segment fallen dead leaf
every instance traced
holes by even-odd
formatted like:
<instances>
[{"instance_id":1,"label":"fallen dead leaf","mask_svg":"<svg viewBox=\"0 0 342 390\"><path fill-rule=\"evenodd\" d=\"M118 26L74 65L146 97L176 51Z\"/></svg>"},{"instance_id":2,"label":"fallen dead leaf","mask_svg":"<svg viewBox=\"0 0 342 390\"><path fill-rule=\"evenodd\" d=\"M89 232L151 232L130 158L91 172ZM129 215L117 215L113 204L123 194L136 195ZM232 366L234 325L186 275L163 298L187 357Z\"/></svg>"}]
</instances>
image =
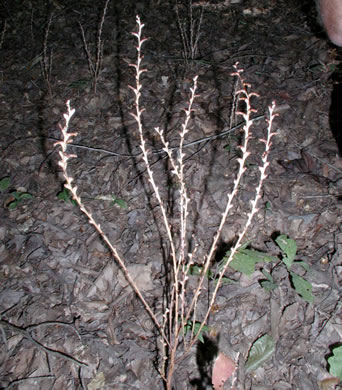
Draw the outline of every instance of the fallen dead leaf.
<instances>
[{"instance_id":1,"label":"fallen dead leaf","mask_svg":"<svg viewBox=\"0 0 342 390\"><path fill-rule=\"evenodd\" d=\"M212 384L214 388L214 390L218 390L223 389L223 386L227 379L231 377L231 376L234 372L236 368L236 365L234 361L230 358L222 353L220 353L217 357L215 361L213 366L212 377Z\"/></svg>"}]
</instances>

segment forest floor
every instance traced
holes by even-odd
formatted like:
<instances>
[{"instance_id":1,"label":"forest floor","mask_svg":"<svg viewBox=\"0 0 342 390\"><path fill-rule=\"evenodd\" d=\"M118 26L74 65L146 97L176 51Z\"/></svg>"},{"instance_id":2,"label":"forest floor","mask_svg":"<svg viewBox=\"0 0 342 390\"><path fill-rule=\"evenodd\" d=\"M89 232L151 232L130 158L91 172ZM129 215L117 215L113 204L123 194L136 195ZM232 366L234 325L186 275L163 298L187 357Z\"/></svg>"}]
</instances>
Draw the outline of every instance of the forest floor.
<instances>
[{"instance_id":1,"label":"forest floor","mask_svg":"<svg viewBox=\"0 0 342 390\"><path fill-rule=\"evenodd\" d=\"M78 157L69 161L69 171L78 187L78 193L121 255L158 320L162 320L170 284L170 245L163 231L161 212L149 184L139 145L138 127L133 116L135 72L130 65L136 63L136 14L141 17L145 37L141 97L144 132L150 153L150 162L176 241L179 227L179 185L170 174L170 163L153 128L159 125L171 147L177 147L195 75L199 80L184 149L184 177L190 201L188 231L189 249L196 247L195 268L199 271L215 235L238 169L239 147L243 141L243 119L236 111L245 108L236 96L240 87L232 74L236 62L251 90L260 96L251 98L254 109L247 169L221 235L210 271L214 274L227 251L232 247L245 225L258 182L264 144L258 140L267 136L268 107L276 101L275 135L269 156L270 163L256 214L243 241L249 248L276 258L271 262L256 261L254 273L228 268L203 336L175 367L173 389L211 389L211 367L219 350L236 362L237 370L222 389L336 389L327 360L342 338L341 294L342 290L342 163L340 67L341 53L327 39L317 21L316 11L311 1L284 0L202 1L189 6L189 2L157 1L110 0L103 19L105 1L76 0L26 1L3 0L0 5L1 24L0 69L0 282L0 389L116 389L162 389L160 334L138 298L132 293L105 243L64 191L56 141L60 139L67 99L76 111L70 122L69 131L77 133L68 149ZM267 334L273 345L269 358L247 371L249 354L256 341ZM276 241L281 234L296 248L291 268L283 262L286 257ZM216 281L207 279L198 305L199 321ZM96 73L99 26L102 22L97 80L89 68L89 57ZM189 296L199 277L189 274ZM293 274L299 276L304 292L296 285ZM177 355L182 358L182 342ZM87 53L80 26L88 46Z\"/></svg>"}]
</instances>

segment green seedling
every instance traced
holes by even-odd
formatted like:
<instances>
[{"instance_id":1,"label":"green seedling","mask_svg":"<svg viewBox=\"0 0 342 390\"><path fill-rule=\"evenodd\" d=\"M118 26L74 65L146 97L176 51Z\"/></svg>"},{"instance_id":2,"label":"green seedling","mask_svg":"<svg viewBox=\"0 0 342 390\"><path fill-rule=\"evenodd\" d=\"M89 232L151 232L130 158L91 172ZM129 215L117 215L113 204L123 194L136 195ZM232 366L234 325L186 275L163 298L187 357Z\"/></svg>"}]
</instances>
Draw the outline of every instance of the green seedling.
<instances>
[{"instance_id":1,"label":"green seedling","mask_svg":"<svg viewBox=\"0 0 342 390\"><path fill-rule=\"evenodd\" d=\"M250 277L255 271L255 266L257 263L264 262L269 263L277 260L277 258L256 250L246 249L247 243L237 251L229 265L232 268L236 271L240 272ZM222 263L220 264L219 269L220 270L225 266L230 256L230 251L228 251L223 259Z\"/></svg>"},{"instance_id":2,"label":"green seedling","mask_svg":"<svg viewBox=\"0 0 342 390\"><path fill-rule=\"evenodd\" d=\"M282 252L282 261L285 265L289 275L289 277L293 287L299 296L307 302L312 303L314 299L312 292L312 285L306 280L291 269L294 265L302 267L307 273L309 270L309 265L302 261L295 261L297 249L296 242L285 235L279 235L275 241L281 250ZM247 249L248 243L238 249L229 265L233 269L250 277L255 271L255 267L257 263L264 263L277 262L280 260L277 257L271 256L266 253L254 250ZM268 291L275 289L277 285L270 273L263 269L263 273L266 278L267 279L260 282L261 286ZM219 272L225 266L230 256L230 251L228 251L219 266Z\"/></svg>"},{"instance_id":3,"label":"green seedling","mask_svg":"<svg viewBox=\"0 0 342 390\"><path fill-rule=\"evenodd\" d=\"M32 199L33 195L27 192L23 188L22 190L18 188L17 190L10 191L9 193L9 197L5 203L5 208L6 206L9 210L13 210L16 209L21 202L28 199ZM10 177L4 177L0 179L0 192L3 193L10 188Z\"/></svg>"},{"instance_id":4,"label":"green seedling","mask_svg":"<svg viewBox=\"0 0 342 390\"><path fill-rule=\"evenodd\" d=\"M270 292L271 291L278 287L278 286L275 282L271 274L265 270L262 270L263 275L265 276L267 280L262 280L260 283L261 285L265 290Z\"/></svg>"},{"instance_id":5,"label":"green seedling","mask_svg":"<svg viewBox=\"0 0 342 390\"><path fill-rule=\"evenodd\" d=\"M95 200L101 200L110 201L112 206L116 205L123 209L127 209L128 207L127 202L124 200L120 198L118 198L114 195L113 194L109 195L99 195L95 197Z\"/></svg>"},{"instance_id":6,"label":"green seedling","mask_svg":"<svg viewBox=\"0 0 342 390\"><path fill-rule=\"evenodd\" d=\"M126 204L125 200L118 198L113 195L111 195L113 200L112 201L112 205L116 205L123 209L127 209L128 207L127 202Z\"/></svg>"},{"instance_id":7,"label":"green seedling","mask_svg":"<svg viewBox=\"0 0 342 390\"><path fill-rule=\"evenodd\" d=\"M8 209L12 210L16 209L21 202L28 199L32 199L33 198L32 194L26 192L16 191L12 191L10 194L13 198L14 199L7 204Z\"/></svg>"},{"instance_id":8,"label":"green seedling","mask_svg":"<svg viewBox=\"0 0 342 390\"><path fill-rule=\"evenodd\" d=\"M2 193L6 191L9 187L10 183L10 178L8 177L4 177L0 179L0 192Z\"/></svg>"},{"instance_id":9,"label":"green seedling","mask_svg":"<svg viewBox=\"0 0 342 390\"><path fill-rule=\"evenodd\" d=\"M314 302L314 297L312 294L312 287L311 283L307 281L302 277L293 272L290 272L290 277L294 288L299 296L300 296L306 301L310 303Z\"/></svg>"},{"instance_id":10,"label":"green seedling","mask_svg":"<svg viewBox=\"0 0 342 390\"><path fill-rule=\"evenodd\" d=\"M283 254L282 260L287 267L289 271L294 261L296 255L297 247L296 242L292 239L289 238L285 235L279 235L275 241L281 250L282 250Z\"/></svg>"},{"instance_id":11,"label":"green seedling","mask_svg":"<svg viewBox=\"0 0 342 390\"><path fill-rule=\"evenodd\" d=\"M269 262L278 260L276 257L270 256L265 253L255 250L247 249L248 243L238 249L229 265L232 268L236 271L240 272L250 277L255 271L255 264L262 262ZM209 269L206 274L206 277L211 280L215 280L218 273L222 271L226 264L229 258L231 252L228 251L223 259L220 263L216 274ZM190 275L200 275L203 267L195 264L190 267ZM235 283L237 282L225 276L222 280L223 284Z\"/></svg>"},{"instance_id":12,"label":"green seedling","mask_svg":"<svg viewBox=\"0 0 342 390\"><path fill-rule=\"evenodd\" d=\"M193 323L190 319L184 327L184 333L185 335L189 333L191 333L195 335L198 333L197 337L200 342L204 343L203 333L204 335L204 333L209 331L209 327L205 325L204 325L199 333L198 332L202 324L201 322L197 322Z\"/></svg>"},{"instance_id":13,"label":"green seedling","mask_svg":"<svg viewBox=\"0 0 342 390\"><path fill-rule=\"evenodd\" d=\"M307 273L309 270L309 265L302 261L294 261L296 256L297 246L294 240L289 238L285 235L280 235L275 241L283 253L282 258L283 263L286 265L289 274L290 280L296 292L300 296L306 301L310 303L314 302L314 297L312 294L312 286L310 282L309 282L299 275L291 270L293 265L301 266Z\"/></svg>"},{"instance_id":14,"label":"green seedling","mask_svg":"<svg viewBox=\"0 0 342 390\"><path fill-rule=\"evenodd\" d=\"M58 199L63 201L65 202L69 202L73 204L75 206L77 206L77 202L73 199L71 194L69 190L64 187L63 186L63 190L58 193L57 196Z\"/></svg>"},{"instance_id":15,"label":"green seedling","mask_svg":"<svg viewBox=\"0 0 342 390\"><path fill-rule=\"evenodd\" d=\"M295 261L297 247L296 242L285 235L281 235L275 240L282 252L282 261L285 265L292 285L298 295L307 302L312 303L314 299L312 292L312 284L290 269L295 265L302 267L307 273L310 268L308 264L302 261ZM238 249L229 265L233 269L250 277L255 271L256 264L261 263L279 262L278 258L256 250L247 249L249 242ZM261 270L266 279L260 282L261 286L267 291L271 291L278 287L278 286L271 274L265 270ZM206 273L206 277L210 280L216 280L216 276L225 266L232 252L228 251L219 265L217 273L213 273L210 269ZM203 269L201 265L193 264L189 270L189 275L201 275ZM223 284L234 283L234 280L224 277L222 280Z\"/></svg>"},{"instance_id":16,"label":"green seedling","mask_svg":"<svg viewBox=\"0 0 342 390\"><path fill-rule=\"evenodd\" d=\"M272 205L270 201L267 201L265 204L265 210L272 211Z\"/></svg>"},{"instance_id":17,"label":"green seedling","mask_svg":"<svg viewBox=\"0 0 342 390\"><path fill-rule=\"evenodd\" d=\"M120 208L127 209L128 207L127 203L122 199L118 198L114 195L99 195L94 198L90 198L96 200L102 200L111 201L111 205L116 205L120 207ZM62 188L64 189L57 194L58 199L63 201L66 202L70 202L75 206L77 205L76 201L72 198L71 192L64 187Z\"/></svg>"},{"instance_id":18,"label":"green seedling","mask_svg":"<svg viewBox=\"0 0 342 390\"><path fill-rule=\"evenodd\" d=\"M194 264L190 266L189 270L189 274L193 276L201 276L203 270L203 266L195 264ZM214 274L211 270L207 270L206 275L207 278L211 280L214 276Z\"/></svg>"},{"instance_id":19,"label":"green seedling","mask_svg":"<svg viewBox=\"0 0 342 390\"><path fill-rule=\"evenodd\" d=\"M201 265L194 264L189 267L189 269L188 274L194 276L201 276L201 275L203 271L203 266ZM221 281L221 285L234 284L238 282L228 277L223 277ZM218 275L209 270L207 270L206 274L206 278L215 282L217 281L216 276Z\"/></svg>"}]
</instances>

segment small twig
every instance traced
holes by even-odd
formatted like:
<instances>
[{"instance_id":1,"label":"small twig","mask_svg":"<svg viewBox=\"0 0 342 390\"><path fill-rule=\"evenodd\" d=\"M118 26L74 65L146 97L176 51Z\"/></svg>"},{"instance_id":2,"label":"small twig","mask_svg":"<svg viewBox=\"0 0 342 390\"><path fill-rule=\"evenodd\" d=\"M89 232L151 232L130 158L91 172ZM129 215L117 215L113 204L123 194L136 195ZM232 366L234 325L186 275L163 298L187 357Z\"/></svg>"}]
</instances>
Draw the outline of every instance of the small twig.
<instances>
[{"instance_id":1,"label":"small twig","mask_svg":"<svg viewBox=\"0 0 342 390\"><path fill-rule=\"evenodd\" d=\"M72 330L73 330L80 340L81 340L81 337L78 331L75 327L73 323L67 323L59 321L48 321L37 324L31 325L26 327L25 330L30 332L31 331L37 329L35 328L40 328L46 326L61 326L68 327Z\"/></svg>"},{"instance_id":2,"label":"small twig","mask_svg":"<svg viewBox=\"0 0 342 390\"><path fill-rule=\"evenodd\" d=\"M218 134L201 138L188 143L184 143L183 148L188 148L195 145L200 143L209 142L216 139L221 138L241 128L245 125L245 120L232 128L226 128ZM125 154L109 151L111 150L101 148L91 147L82 144L70 143L69 146L71 147L107 154L112 156L128 158L136 158L142 155L142 152L135 154ZM16 142L22 141L26 141L29 139L34 139L39 138L53 141L55 142L60 140L54 137L36 136L31 137L23 137L16 139L12 141L3 148L3 152L9 147ZM162 154L167 154L163 149L152 149L150 152L155 155ZM266 116L262 115L251 119L252 122L256 122L264 118ZM168 148L172 151L178 151L180 146L171 146Z\"/></svg>"},{"instance_id":3,"label":"small twig","mask_svg":"<svg viewBox=\"0 0 342 390\"><path fill-rule=\"evenodd\" d=\"M308 151L307 153L314 158L320 162L321 164L326 165L330 168L341 174L342 174L342 170L327 162L320 158L316 155L310 151L310 152ZM301 146L297 144L298 147L301 148Z\"/></svg>"},{"instance_id":4,"label":"small twig","mask_svg":"<svg viewBox=\"0 0 342 390\"><path fill-rule=\"evenodd\" d=\"M231 133L232 133L241 128L245 125L245 120L232 128L226 128L218 134L201 138L184 144L182 147L183 149L202 143L211 141L216 139L221 138ZM73 143L68 144L72 147L89 150L97 152L101 152L107 154L115 156L120 157L136 158L142 155L142 152L135 154L122 154L110 151L106 149L90 147ZM164 148L162 149L153 149L149 151L154 155L161 154L166 154ZM262 119L266 117L263 115L261 115L251 119L253 123ZM179 151L179 146L169 146L169 151ZM58 142L58 138L48 137L43 137L46 139L50 139Z\"/></svg>"},{"instance_id":5,"label":"small twig","mask_svg":"<svg viewBox=\"0 0 342 390\"><path fill-rule=\"evenodd\" d=\"M53 350L45 346L36 340L32 337L27 329L31 328L32 326L24 328L14 325L5 320L1 319L0 320L0 325L4 326L12 330L21 334L27 339L34 344L37 348L46 353L50 355L70 361L76 365L79 366L83 367L87 367L89 365L76 359L68 355L68 354ZM40 325L35 325L32 327L36 327ZM61 323L57 324L61 325Z\"/></svg>"},{"instance_id":6,"label":"small twig","mask_svg":"<svg viewBox=\"0 0 342 390\"><path fill-rule=\"evenodd\" d=\"M51 12L46 28L45 33L43 44L43 56L41 61L40 59L40 63L42 75L45 81L50 97L52 97L51 77L52 67L52 63L53 53L52 48L49 54L47 49L48 47L48 37L52 20L54 12Z\"/></svg>"},{"instance_id":7,"label":"small twig","mask_svg":"<svg viewBox=\"0 0 342 390\"><path fill-rule=\"evenodd\" d=\"M5 34L7 27L7 21L5 18L3 25L0 38L0 48L1 50L4 40Z\"/></svg>"},{"instance_id":8,"label":"small twig","mask_svg":"<svg viewBox=\"0 0 342 390\"><path fill-rule=\"evenodd\" d=\"M86 53L87 57L89 70L92 75L93 79L96 74L96 72L95 68L93 64L92 57L90 51L88 47L87 41L86 39L84 30L82 25L80 21L79 23L80 29L81 30L82 40L84 45L84 49Z\"/></svg>"},{"instance_id":9,"label":"small twig","mask_svg":"<svg viewBox=\"0 0 342 390\"><path fill-rule=\"evenodd\" d=\"M93 59L86 39L84 30L81 22L79 22L84 48L87 57L89 70L91 75L92 75L93 81L94 94L96 94L98 77L100 73L103 56L103 47L104 43L102 40L102 32L106 14L108 5L110 0L106 0L97 33L96 49L95 47L96 52L94 60Z\"/></svg>"},{"instance_id":10,"label":"small twig","mask_svg":"<svg viewBox=\"0 0 342 390\"><path fill-rule=\"evenodd\" d=\"M11 382L10 383L5 389L5 390L9 390L10 389L14 386L28 381L34 380L53 379L55 380L56 379L55 375L42 375L40 376L30 377L18 379Z\"/></svg>"}]
</instances>

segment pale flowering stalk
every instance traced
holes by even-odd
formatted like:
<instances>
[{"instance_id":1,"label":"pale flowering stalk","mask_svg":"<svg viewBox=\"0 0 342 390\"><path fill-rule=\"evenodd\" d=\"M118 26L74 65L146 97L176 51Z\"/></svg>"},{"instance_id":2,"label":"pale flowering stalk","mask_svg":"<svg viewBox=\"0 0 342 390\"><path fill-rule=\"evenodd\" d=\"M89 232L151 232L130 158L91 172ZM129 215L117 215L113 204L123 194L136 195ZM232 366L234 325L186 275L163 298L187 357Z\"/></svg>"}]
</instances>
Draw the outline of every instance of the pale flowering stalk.
<instances>
[{"instance_id":1,"label":"pale flowering stalk","mask_svg":"<svg viewBox=\"0 0 342 390\"><path fill-rule=\"evenodd\" d=\"M177 250L168 215L157 185L155 181L149 160L149 152L143 132L142 117L143 110L140 103L142 85L140 79L142 73L146 71L142 66L143 57L141 53L142 44L146 41L142 37L143 25L137 15L138 32L132 34L138 39L136 64L132 64L135 70L135 86L131 87L135 96L135 110L132 114L137 123L143 160L146 166L150 184L154 192L162 214L162 220L170 247L172 266L171 286L168 297L166 298L167 306L162 314L162 321L159 321L130 275L124 261L120 256L90 212L86 209L77 193L77 187L72 185L73 179L67 172L67 161L74 156L66 153L67 145L71 143L76 133L68 133L69 122L75 110L71 108L68 100L67 104L68 112L64 115L65 121L65 127L60 126L62 134L62 140L56 143L61 146L59 166L60 164L66 182L65 186L71 193L81 210L105 241L122 270L125 276L154 322L161 336L162 350L161 378L165 381L167 390L171 390L173 374L178 363L191 349L207 321L216 298L224 273L240 247L254 216L258 212L257 204L261 196L262 185L267 176L266 171L269 164L268 159L273 134L272 129L275 107L274 103L269 109L268 132L265 140L260 140L266 145L262 158L259 181L254 198L251 202L251 210L226 263L220 271L204 318L199 321L200 327L195 329L197 313L197 306L206 276L212 261L224 225L233 206L233 200L237 196L241 180L246 170L246 161L250 153L247 149L251 137L252 115L255 111L251 105L251 98L258 95L249 91L249 85L242 79L240 70L235 66L235 73L242 86L241 90L236 92L237 100L244 101L246 107L244 112L238 112L245 119L244 132L244 139L241 147L242 155L238 160L239 169L234 182L233 188L227 196L227 202L218 228L204 262L202 272L191 298L187 297L189 293L187 286L188 273L192 264L196 249L190 254L187 241L188 207L190 200L187 193L184 175L184 155L183 148L187 132L197 88L197 76L194 78L188 105L185 110L185 117L180 133L180 141L177 157L174 156L162 130L155 128L160 137L163 147L169 159L172 169L171 173L176 177L180 185L179 194L180 220L179 236L180 244ZM177 350L183 338L183 354L176 360ZM190 337L184 334L191 318L192 326Z\"/></svg>"},{"instance_id":2,"label":"pale flowering stalk","mask_svg":"<svg viewBox=\"0 0 342 390\"><path fill-rule=\"evenodd\" d=\"M180 300L180 311L175 309L173 327L175 334L175 341L179 336L179 318L181 322L181 329L183 329L183 336L186 323L185 318L185 299L187 275L192 262L192 253L187 253L186 238L187 228L188 206L190 200L187 194L184 177L184 155L183 148L185 137L188 132L188 127L191 116L192 108L196 95L198 75L193 78L193 86L190 90L191 94L189 101L188 107L184 110L185 114L185 119L180 134L180 138L177 161L173 158L172 151L169 147L169 143L165 139L163 131L156 127L155 130L158 134L163 145L163 150L167 153L172 169L171 173L177 177L180 187L180 194L179 198L180 206L180 247L178 255L178 260L173 258L174 266L174 281L171 295L169 312L171 324L172 322L173 302L178 309ZM181 288L180 294L177 287L180 282ZM177 296L179 293L179 298Z\"/></svg>"},{"instance_id":3,"label":"pale flowering stalk","mask_svg":"<svg viewBox=\"0 0 342 390\"><path fill-rule=\"evenodd\" d=\"M69 175L67 171L68 165L68 160L77 156L66 152L68 144L72 143L73 138L78 134L76 133L68 133L69 123L76 110L71 108L69 99L67 105L68 112L64 114L65 122L65 127L59 126L62 134L62 140L55 143L55 145L60 146L62 150L60 152L59 150L60 160L58 164L62 169L66 183L64 185L71 193L73 198L77 203L80 209L87 217L90 224L95 228L107 245L118 263L127 280L143 304L146 310L154 322L164 341L168 344L168 339L165 335L161 326L151 308L144 298L138 287L129 273L124 261L119 254L117 250L103 231L100 225L93 217L90 211L87 210L77 192L77 186L72 184L73 182L73 177Z\"/></svg>"},{"instance_id":4,"label":"pale flowering stalk","mask_svg":"<svg viewBox=\"0 0 342 390\"><path fill-rule=\"evenodd\" d=\"M252 96L258 96L254 93L248 93L246 84L243 84L243 89L237 92L238 97L241 93L245 97L239 97L240 100L244 100L246 104L246 113L239 113L245 118L245 124L243 128L244 134L244 143L240 148L242 152L242 157L237 160L239 164L239 170L235 179L233 189L227 196L228 198L225 209L222 215L219 226L215 235L211 246L203 267L200 279L197 286L194 296L188 310L186 317L188 318L193 314L193 323L196 323L196 310L194 310L200 295L204 281L206 277L211 261L216 250L218 241L221 235L222 230L230 211L233 206L233 201L238 192L239 187L242 177L246 170L245 163L250 154L247 149L250 138L250 132L252 124L251 115L255 110L253 110L250 104L250 100ZM232 74L240 77L242 71L236 68L236 73Z\"/></svg>"},{"instance_id":5,"label":"pale flowering stalk","mask_svg":"<svg viewBox=\"0 0 342 390\"><path fill-rule=\"evenodd\" d=\"M245 225L237 240L236 244L231 251L231 256L223 269L220 273L206 314L200 322L200 327L195 331L197 305L206 275L217 247L218 241L230 210L233 206L233 201L237 194L241 180L246 170L246 161L250 154L247 148L251 137L250 133L253 122L251 116L255 111L251 105L251 98L258 95L249 91L249 86L240 76L241 71L236 67L236 73L242 85L242 89L237 91L238 99L245 102L246 106L245 112L239 113L245 119L244 132L244 141L241 147L242 156L239 160L239 170L232 191L227 195L228 199L216 234L205 261L201 276L194 294L188 306L185 300L187 292L186 283L188 278L187 274L193 261L193 253L187 253L186 240L188 208L189 199L187 195L184 178L184 158L183 147L185 136L188 131L188 125L191 115L193 102L196 96L197 77L194 78L194 85L191 89L191 95L180 135L180 141L177 160L173 157L172 152L162 130L155 128L163 144L163 149L168 155L173 173L179 181L180 187L179 203L180 207L180 248L177 253L165 207L161 198L159 189L155 182L148 156L149 152L146 146L146 142L143 134L142 115L143 110L140 105L141 88L140 75L147 70L141 67L142 58L141 47L145 40L142 36L142 30L144 26L141 22L137 16L138 33L133 33L138 40L137 51L137 63L132 65L136 71L136 87L131 87L135 95L135 111L133 115L136 120L140 137L140 144L149 179L162 213L163 220L170 246L173 272L172 281L172 289L169 296L169 305L163 314L163 320L162 331L168 328L169 344L163 343L163 355L162 376L166 382L167 389L172 389L172 378L176 363L176 354L180 339L181 332L183 336L185 354L189 352L196 340L207 320L213 305L225 271L240 246L245 235L257 210L256 206L260 196L263 182L266 177L265 173L268 163L267 161L271 138L274 134L271 130L274 113L270 110L269 133L267 140L262 140L267 144L260 169L261 175L252 206ZM189 343L186 343L184 331L191 317L192 327ZM168 370L165 375L165 362L168 361Z\"/></svg>"},{"instance_id":6,"label":"pale flowering stalk","mask_svg":"<svg viewBox=\"0 0 342 390\"><path fill-rule=\"evenodd\" d=\"M142 44L147 40L142 38L142 31L144 26L137 15L138 32L132 34L137 38L137 59L136 64L130 64L135 70L135 86L131 87L135 96L135 112L131 114L135 118L138 128L143 160L145 163L150 182L162 213L162 218L166 231L171 251L172 267L172 287L169 298L169 306L164 312L162 330L168 328L169 342L168 344L169 350L168 356L165 356L165 345L163 351L163 368L167 358L169 367L166 375L162 372L164 378L167 382L168 387L170 389L172 376L175 366L175 359L179 341L180 329L184 329L185 325L184 318L184 312L186 281L190 262L186 264L187 251L186 244L187 222L189 197L188 199L184 178L184 156L183 147L185 136L188 131L188 125L191 117L192 107L196 95L197 81L197 77L194 78L194 85L191 89L191 95L187 109L185 109L185 118L180 135L180 142L178 150L178 156L176 160L174 158L162 131L157 126L155 129L161 140L164 146L163 150L167 153L172 167L172 173L176 176L179 181L180 187L180 230L179 234L180 242L180 248L177 254L166 209L160 195L159 189L155 181L149 160L149 152L146 146L146 141L143 133L142 118L143 109L140 104L141 90L142 86L140 80L141 74L146 71L141 65L143 57L141 53Z\"/></svg>"},{"instance_id":7,"label":"pale flowering stalk","mask_svg":"<svg viewBox=\"0 0 342 390\"><path fill-rule=\"evenodd\" d=\"M130 114L135 118L138 128L140 140L140 147L142 151L142 156L149 178L149 182L151 185L158 202L162 215L162 219L170 245L171 252L171 256L173 260L173 272L175 275L177 270L176 263L176 251L172 236L171 227L167 216L166 209L160 195L159 189L154 179L153 173L149 161L149 152L146 145L146 141L143 132L142 117L143 109L140 104L141 90L142 86L140 80L141 74L147 71L141 65L143 58L141 51L142 46L146 39L142 38L142 31L144 26L141 22L139 16L137 16L136 21L138 26L138 30L136 33L132 33L137 39L138 43L136 47L137 53L137 59L136 64L130 64L135 70L135 86L130 86L135 96L135 112ZM164 318L162 328L164 331L167 321L169 326L168 332L169 336L169 340L168 344L170 348L172 333L172 321L173 311L168 309L167 314ZM175 285L176 290L175 295L176 297L175 312L178 312L178 302L177 298L178 294L178 285ZM171 320L164 321L169 318Z\"/></svg>"},{"instance_id":8,"label":"pale flowering stalk","mask_svg":"<svg viewBox=\"0 0 342 390\"><path fill-rule=\"evenodd\" d=\"M145 164L149 179L149 182L152 187L162 214L162 219L166 232L170 246L171 252L171 256L173 260L173 273L175 278L177 270L176 251L168 218L166 213L166 209L160 195L159 189L154 179L153 172L150 165L148 156L149 152L146 146L145 138L143 133L142 118L142 114L144 110L140 105L141 90L142 86L140 80L141 74L146 71L141 65L143 58L141 52L142 44L147 40L142 38L142 31L144 26L141 22L138 15L136 19L138 27L138 32L132 33L137 39L138 43L136 47L137 53L137 59L136 64L130 64L135 70L135 87L129 87L133 90L135 97L135 112L130 114L135 118L138 128L140 140L140 147L142 151L142 157ZM171 295L171 299L170 307L174 301L174 310L166 309L163 315L163 322L161 326L161 330L165 335L165 330L168 325L168 340L163 340L162 355L162 360L161 374L165 382L168 383L169 377L172 378L172 373L170 376L170 366L174 368L174 357L177 347L177 340L173 338L174 334L173 329L173 313L177 319L178 314L178 283L173 283L174 295ZM165 373L165 365L168 359L168 374Z\"/></svg>"},{"instance_id":9,"label":"pale flowering stalk","mask_svg":"<svg viewBox=\"0 0 342 390\"><path fill-rule=\"evenodd\" d=\"M239 165L239 171L235 180L233 190L228 196L228 201L217 232L215 236L210 250L194 297L188 313L190 315L193 306L195 312L196 305L201 289L202 284L217 246L217 243L222 231L223 226L226 220L232 206L232 202L238 191L238 187L242 177L246 169L245 165L247 157L251 154L247 150L248 142L251 136L250 131L253 122L250 114L256 111L251 107L251 98L259 95L249 91L250 85L244 82L240 74L243 71L238 69L236 64L235 66L236 72L232 74L239 78L243 88L237 92L240 100L245 102L246 108L244 112L237 112L237 114L242 115L245 121L243 129L244 133L244 142L241 147L242 157L238 159ZM215 287L206 313L204 317L201 321L201 325L191 341L189 349L194 344L203 327L207 321L216 298L217 292L220 287L222 279L229 265L233 259L236 253L242 244L243 239L248 230L254 216L258 211L257 204L261 197L261 192L263 184L267 176L266 170L269 165L268 156L272 144L271 139L276 133L272 132L273 120L278 115L274 113L275 107L274 101L269 108L269 115L267 133L266 139L260 139L261 142L265 143L265 150L262 157L262 162L259 168L260 174L259 182L255 194L254 198L251 202L251 209L248 215L247 220L242 230L239 235L236 243L230 251L230 255L222 270L219 272ZM195 318L196 313L192 314Z\"/></svg>"}]
</instances>

